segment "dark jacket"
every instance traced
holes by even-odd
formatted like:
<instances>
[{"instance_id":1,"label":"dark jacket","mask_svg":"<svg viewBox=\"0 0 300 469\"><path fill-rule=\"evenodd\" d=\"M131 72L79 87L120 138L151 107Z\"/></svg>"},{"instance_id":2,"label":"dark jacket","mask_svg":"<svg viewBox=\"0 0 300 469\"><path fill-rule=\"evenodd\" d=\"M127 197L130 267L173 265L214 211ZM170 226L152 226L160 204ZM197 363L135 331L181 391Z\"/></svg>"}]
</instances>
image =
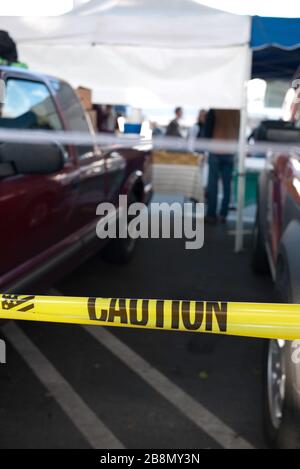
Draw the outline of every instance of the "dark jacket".
<instances>
[{"instance_id":1,"label":"dark jacket","mask_svg":"<svg viewBox=\"0 0 300 469\"><path fill-rule=\"evenodd\" d=\"M166 131L166 136L178 137L182 137L180 129L180 126L176 118L168 124Z\"/></svg>"}]
</instances>

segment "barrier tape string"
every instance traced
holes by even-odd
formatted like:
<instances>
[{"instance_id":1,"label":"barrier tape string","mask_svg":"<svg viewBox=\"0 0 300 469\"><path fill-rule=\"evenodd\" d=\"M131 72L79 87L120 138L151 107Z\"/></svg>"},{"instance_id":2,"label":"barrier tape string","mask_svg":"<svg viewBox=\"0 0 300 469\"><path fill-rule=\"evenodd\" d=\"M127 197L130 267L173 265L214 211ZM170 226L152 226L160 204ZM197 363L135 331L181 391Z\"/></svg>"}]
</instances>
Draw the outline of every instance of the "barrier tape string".
<instances>
[{"instance_id":1,"label":"barrier tape string","mask_svg":"<svg viewBox=\"0 0 300 469\"><path fill-rule=\"evenodd\" d=\"M300 340L300 305L292 304L244 303L239 302L188 300L135 299L113 298L43 296L3 294L0 297L0 319L24 320L102 326L109 326L206 333L271 339Z\"/></svg>"},{"instance_id":2,"label":"barrier tape string","mask_svg":"<svg viewBox=\"0 0 300 469\"><path fill-rule=\"evenodd\" d=\"M46 144L50 142L58 143L62 145L74 145L78 146L95 145L105 151L110 151L121 147L124 148L141 147L144 149L155 149L175 151L237 153L238 151L238 141L234 140L189 139L170 137L157 137L152 139L148 139L132 135L116 135L104 133L100 133L92 134L84 132L37 130L0 129L0 142L7 142L39 144ZM260 142L253 144L248 144L245 149L249 155L289 152L300 154L300 141L294 143Z\"/></svg>"}]
</instances>

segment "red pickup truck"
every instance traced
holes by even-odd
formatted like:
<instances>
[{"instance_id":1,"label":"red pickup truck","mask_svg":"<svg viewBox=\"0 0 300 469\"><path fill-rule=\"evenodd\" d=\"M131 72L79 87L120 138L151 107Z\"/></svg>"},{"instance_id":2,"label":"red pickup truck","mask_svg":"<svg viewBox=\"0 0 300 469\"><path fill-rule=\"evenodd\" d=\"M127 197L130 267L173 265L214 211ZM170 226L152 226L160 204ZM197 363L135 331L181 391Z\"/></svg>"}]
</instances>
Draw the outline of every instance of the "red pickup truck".
<instances>
[{"instance_id":1,"label":"red pickup truck","mask_svg":"<svg viewBox=\"0 0 300 469\"><path fill-rule=\"evenodd\" d=\"M83 146L50 144L24 144L0 141L0 213L1 223L0 292L28 293L30 289L46 287L104 246L105 242L96 236L96 225L100 218L96 214L97 205L102 202L117 202L119 194L127 194L130 200L147 202L151 196L151 149L122 148L106 149L93 144ZM69 84L59 79L16 68L0 67L0 78L6 82L6 99L0 114L0 129L29 129L40 130L93 132L78 98ZM129 239L117 239L110 242L105 248L114 261L126 262L134 252L134 242Z\"/></svg>"}]
</instances>

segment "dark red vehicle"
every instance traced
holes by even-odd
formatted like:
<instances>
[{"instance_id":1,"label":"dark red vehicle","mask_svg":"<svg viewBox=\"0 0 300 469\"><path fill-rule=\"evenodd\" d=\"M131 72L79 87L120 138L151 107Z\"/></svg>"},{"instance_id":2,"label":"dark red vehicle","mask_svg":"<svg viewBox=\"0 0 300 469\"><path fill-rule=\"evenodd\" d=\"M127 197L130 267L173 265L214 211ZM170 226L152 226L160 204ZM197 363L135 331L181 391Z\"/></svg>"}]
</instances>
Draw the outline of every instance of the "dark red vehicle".
<instances>
[{"instance_id":1,"label":"dark red vehicle","mask_svg":"<svg viewBox=\"0 0 300 469\"><path fill-rule=\"evenodd\" d=\"M104 246L104 242L96 236L96 227L99 217L95 214L99 202L117 202L119 194L128 194L130 201L149 201L151 194L151 149L116 148L108 150L93 144L82 146L71 145L63 146L54 143L33 145L1 141L0 146L0 210L1 226L0 291L7 292L27 293L37 287L50 285L53 281L70 270ZM6 81L6 99L0 116L0 129L66 130L92 133L92 129L75 93L69 84L56 78L45 76L16 68L0 67L0 77ZM135 243L129 239L116 239L106 246L107 254L115 261L126 262L133 253Z\"/></svg>"},{"instance_id":2,"label":"dark red vehicle","mask_svg":"<svg viewBox=\"0 0 300 469\"><path fill-rule=\"evenodd\" d=\"M285 303L300 303L300 155L299 151L300 131L294 123L270 122L265 127L265 141L293 143L295 147L291 151L270 154L266 161L266 167L260 178L258 194L258 206L255 229L253 259L253 266L256 272L261 273L270 272L275 283L279 301ZM264 360L264 420L266 436L272 446L287 448L300 448L300 341L290 342L282 340L265 341Z\"/></svg>"}]
</instances>

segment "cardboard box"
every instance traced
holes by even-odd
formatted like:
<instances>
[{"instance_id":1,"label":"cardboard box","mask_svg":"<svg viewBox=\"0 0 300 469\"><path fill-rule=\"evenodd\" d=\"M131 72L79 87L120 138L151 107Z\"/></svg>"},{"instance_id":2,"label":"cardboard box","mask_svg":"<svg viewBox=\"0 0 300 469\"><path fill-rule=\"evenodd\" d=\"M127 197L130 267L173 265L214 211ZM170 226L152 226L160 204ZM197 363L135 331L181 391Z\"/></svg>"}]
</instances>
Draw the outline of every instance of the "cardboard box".
<instances>
[{"instance_id":1,"label":"cardboard box","mask_svg":"<svg viewBox=\"0 0 300 469\"><path fill-rule=\"evenodd\" d=\"M88 110L86 111L89 117L93 127L96 132L98 132L97 123L97 114L96 110Z\"/></svg>"},{"instance_id":2,"label":"cardboard box","mask_svg":"<svg viewBox=\"0 0 300 469\"><path fill-rule=\"evenodd\" d=\"M199 166L203 159L203 155L199 154L180 152L165 151L161 150L157 150L153 152L153 164L174 165Z\"/></svg>"},{"instance_id":3,"label":"cardboard box","mask_svg":"<svg viewBox=\"0 0 300 469\"><path fill-rule=\"evenodd\" d=\"M92 108L92 90L88 88L80 86L76 89L76 93L80 100L85 110L91 110Z\"/></svg>"}]
</instances>

